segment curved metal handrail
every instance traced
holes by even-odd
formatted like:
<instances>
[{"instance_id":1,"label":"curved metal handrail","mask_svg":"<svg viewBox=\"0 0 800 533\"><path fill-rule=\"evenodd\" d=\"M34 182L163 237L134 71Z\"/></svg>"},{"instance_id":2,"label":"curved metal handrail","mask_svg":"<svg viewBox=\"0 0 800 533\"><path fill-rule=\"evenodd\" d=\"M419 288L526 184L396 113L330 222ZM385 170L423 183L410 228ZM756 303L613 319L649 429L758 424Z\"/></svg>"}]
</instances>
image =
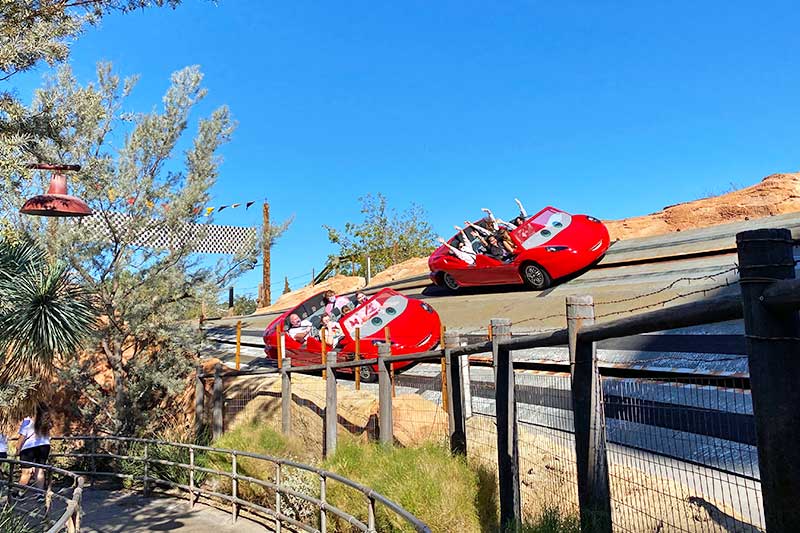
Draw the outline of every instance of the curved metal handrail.
<instances>
[{"instance_id":1,"label":"curved metal handrail","mask_svg":"<svg viewBox=\"0 0 800 533\"><path fill-rule=\"evenodd\" d=\"M149 492L150 484L167 486L188 492L192 506L199 497L216 498L232 503L231 513L235 521L241 507L266 514L276 521L278 532L282 524L290 525L314 533L323 533L327 531L328 513L335 515L360 531L368 533L376 532L376 503L381 505L421 533L430 533L429 527L395 502L367 487L330 471L283 458L243 451L184 443L120 436L67 436L50 438L54 442L83 441L84 445L90 444L90 453L52 453L51 457L90 459L92 470L73 473L91 476L105 476L137 480L143 483L145 495ZM367 524L327 501L328 480L334 481L364 496L367 509ZM306 471L319 477L319 497L301 492L285 485L282 480L282 471L285 467ZM283 497L298 498L316 507L319 513L319 529L284 514ZM275 466L275 476L273 482L239 474L237 462L240 457L264 461ZM240 480L274 491L276 495L274 509L238 497L238 486ZM96 465L98 457L143 462L143 475L139 477L123 473L98 471ZM224 494L203 488L195 483L195 476L197 472L225 477L231 480L231 494ZM174 466L189 472L189 485L182 484L150 476L151 465ZM148 451L150 446L169 446L189 450L189 464L150 457ZM222 454L230 459L231 471L224 471L195 465L195 452L206 452ZM103 442L125 442L143 445L143 456L114 453L98 453L98 444Z\"/></svg>"},{"instance_id":2,"label":"curved metal handrail","mask_svg":"<svg viewBox=\"0 0 800 533\"><path fill-rule=\"evenodd\" d=\"M65 529L70 532L77 532L80 528L80 519L81 503L84 481L78 474L50 465L42 465L34 463L6 458L0 458L0 469L3 473L0 479L0 485L6 486L6 503L13 504L15 499L13 494L14 488L23 488L37 494L45 496L44 506L45 510L44 515L49 514L51 503L54 498L65 503L65 510L45 533L57 533ZM13 480L16 468L43 468L47 473L47 489L41 489L31 486L24 487ZM53 474L58 474L72 479L72 495L68 497L53 490Z\"/></svg>"}]
</instances>

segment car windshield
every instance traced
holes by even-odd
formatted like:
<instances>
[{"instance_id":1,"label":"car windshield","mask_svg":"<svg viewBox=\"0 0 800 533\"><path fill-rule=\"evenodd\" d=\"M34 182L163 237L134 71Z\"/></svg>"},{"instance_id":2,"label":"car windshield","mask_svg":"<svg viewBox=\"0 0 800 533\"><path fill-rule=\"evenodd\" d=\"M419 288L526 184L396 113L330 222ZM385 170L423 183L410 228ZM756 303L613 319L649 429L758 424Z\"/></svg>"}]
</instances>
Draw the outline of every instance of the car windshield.
<instances>
[{"instance_id":1,"label":"car windshield","mask_svg":"<svg viewBox=\"0 0 800 533\"><path fill-rule=\"evenodd\" d=\"M511 235L523 248L528 249L545 244L551 240L571 223L571 215L551 207L547 207L529 219L523 224L514 230Z\"/></svg>"},{"instance_id":2,"label":"car windshield","mask_svg":"<svg viewBox=\"0 0 800 533\"><path fill-rule=\"evenodd\" d=\"M288 316L292 314L296 314L303 320L309 320L313 326L318 328L321 318L325 311L325 301L322 293L313 296L300 304L290 312L285 321L285 330L291 327Z\"/></svg>"}]
</instances>

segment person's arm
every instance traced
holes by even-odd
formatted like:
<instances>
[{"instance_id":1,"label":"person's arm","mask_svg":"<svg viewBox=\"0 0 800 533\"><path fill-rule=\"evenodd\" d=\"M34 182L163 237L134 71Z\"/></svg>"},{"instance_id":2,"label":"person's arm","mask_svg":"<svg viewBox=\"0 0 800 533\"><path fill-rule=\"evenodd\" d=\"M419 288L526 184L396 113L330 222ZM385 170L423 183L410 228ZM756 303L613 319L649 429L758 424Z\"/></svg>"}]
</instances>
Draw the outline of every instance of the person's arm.
<instances>
[{"instance_id":1,"label":"person's arm","mask_svg":"<svg viewBox=\"0 0 800 533\"><path fill-rule=\"evenodd\" d=\"M512 223L508 222L498 218L496 221L498 224L502 224L513 230L517 228L517 226Z\"/></svg>"},{"instance_id":2,"label":"person's arm","mask_svg":"<svg viewBox=\"0 0 800 533\"><path fill-rule=\"evenodd\" d=\"M471 240L469 239L464 231L464 229L456 225L454 227L460 234L462 238L464 243L471 244Z\"/></svg>"},{"instance_id":3,"label":"person's arm","mask_svg":"<svg viewBox=\"0 0 800 533\"><path fill-rule=\"evenodd\" d=\"M463 259L460 254L470 255L474 256L476 254L473 252L469 252L463 251L447 243L444 239L440 237L438 241L444 245L460 259L464 260Z\"/></svg>"},{"instance_id":4,"label":"person's arm","mask_svg":"<svg viewBox=\"0 0 800 533\"><path fill-rule=\"evenodd\" d=\"M481 226L474 224L471 222L465 222L465 224L473 228L479 232L484 234L488 236L492 234L492 232L485 228ZM485 240L484 243L485 245Z\"/></svg>"},{"instance_id":5,"label":"person's arm","mask_svg":"<svg viewBox=\"0 0 800 533\"><path fill-rule=\"evenodd\" d=\"M522 203L519 199L515 198L515 202L516 202L518 206L520 211L520 215L524 218L527 218L527 214L524 208Z\"/></svg>"},{"instance_id":6,"label":"person's arm","mask_svg":"<svg viewBox=\"0 0 800 533\"><path fill-rule=\"evenodd\" d=\"M498 229L498 225L496 220L492 212L487 208L482 208L482 211L486 212L493 226L495 231Z\"/></svg>"}]
</instances>

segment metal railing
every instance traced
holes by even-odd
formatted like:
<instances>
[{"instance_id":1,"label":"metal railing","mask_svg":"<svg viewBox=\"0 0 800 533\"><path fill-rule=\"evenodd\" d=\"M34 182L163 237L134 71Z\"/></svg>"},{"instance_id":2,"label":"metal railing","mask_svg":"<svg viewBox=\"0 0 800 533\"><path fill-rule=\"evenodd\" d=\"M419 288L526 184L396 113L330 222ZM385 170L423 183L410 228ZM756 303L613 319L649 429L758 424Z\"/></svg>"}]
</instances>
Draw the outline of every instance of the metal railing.
<instances>
[{"instance_id":1,"label":"metal railing","mask_svg":"<svg viewBox=\"0 0 800 533\"><path fill-rule=\"evenodd\" d=\"M4 472L0 480L0 486L5 487L6 495L6 504L10 506L21 501L30 502L28 498L22 500L13 494L16 489L30 491L34 494L44 496L44 509L43 516L46 521L49 516L54 499L61 502L65 505L65 510L58 518L54 518L54 523L47 529L45 533L54 533L66 530L70 533L78 532L80 528L81 503L84 481L78 474L50 465L40 465L33 463L5 458L0 460L0 471ZM46 488L42 489L32 486L24 486L14 481L16 471L25 468L40 468L46 472ZM71 484L65 487L69 488L71 494L67 496L54 489L54 473L71 480Z\"/></svg>"},{"instance_id":2,"label":"metal railing","mask_svg":"<svg viewBox=\"0 0 800 533\"><path fill-rule=\"evenodd\" d=\"M52 438L53 443L83 442L83 446L75 450L50 454L54 458L88 460L90 469L71 473L93 477L110 477L142 482L144 495L148 495L152 486L160 485L186 492L192 506L202 497L212 502L221 500L231 504L230 511L235 522L242 508L266 515L275 521L275 530L279 532L284 524L311 533L326 533L332 515L357 530L369 533L376 532L376 519L379 504L418 532L430 532L426 525L399 505L371 489L330 471L282 458L229 449L148 439L114 436L69 436ZM332 504L328 498L331 480L363 496L367 519L366 523ZM319 482L319 494L307 494L285 484L286 468L301 470L317 477ZM286 515L286 498L299 499L317 509L318 528ZM247 483L275 493L274 509L241 497L239 483ZM274 467L272 480L259 479L240 472L239 461L243 458L259 461ZM142 475L102 470L97 465L110 459L133 462L142 464ZM174 467L188 472L189 480L188 484L160 478L153 474L154 466ZM224 493L207 488L197 481L198 474L219 476L230 480L230 493ZM188 463L153 457L150 451L156 447L168 447L189 452ZM231 465L230 470L221 470L198 465L196 460L199 454L213 454L221 456L224 462ZM120 453L110 449L121 443L132 444L141 454Z\"/></svg>"}]
</instances>

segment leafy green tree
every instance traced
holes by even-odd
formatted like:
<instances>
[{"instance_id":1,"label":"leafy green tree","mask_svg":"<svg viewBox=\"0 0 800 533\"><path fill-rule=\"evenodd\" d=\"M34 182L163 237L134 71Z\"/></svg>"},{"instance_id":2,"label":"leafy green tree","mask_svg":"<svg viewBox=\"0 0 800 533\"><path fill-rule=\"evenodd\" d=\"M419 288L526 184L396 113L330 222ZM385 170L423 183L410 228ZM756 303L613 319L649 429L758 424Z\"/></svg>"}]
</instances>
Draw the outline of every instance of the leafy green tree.
<instances>
[{"instance_id":1,"label":"leafy green tree","mask_svg":"<svg viewBox=\"0 0 800 533\"><path fill-rule=\"evenodd\" d=\"M43 387L52 376L55 358L73 356L82 349L96 320L96 314L87 291L77 283L74 275L64 262L51 262L42 248L27 240L16 242L3 239L0 243L0 418L4 418L16 410L26 408L41 395Z\"/></svg>"},{"instance_id":2,"label":"leafy green tree","mask_svg":"<svg viewBox=\"0 0 800 533\"><path fill-rule=\"evenodd\" d=\"M255 263L256 243L242 254L207 265L201 261L186 230L188 226L214 220L203 215L222 160L217 151L228 140L235 126L225 106L198 121L193 139L180 151L179 145L189 129L191 111L205 95L200 70L192 66L175 73L163 98L163 107L146 113L125 112L126 99L135 86L135 78L121 80L107 64L98 65L96 82L81 86L67 67L62 67L43 89L38 90L28 113L46 115L51 135L33 140L31 146L42 160L81 164L84 170L70 176L71 189L95 210L94 224L19 216L14 207L20 205L21 196L29 196L45 184L27 185L26 175L12 176L19 186L5 199L5 215L13 227L39 237L53 256L67 256L81 281L94 295L102 315L95 335L104 362L113 376L113 388L104 388L94 382L91 363L74 364L64 370L64 382L72 384L85 420L92 420L100 429L117 433L153 432L166 419L169 397L184 389L186 377L195 363L200 339L196 324L182 321L205 294L215 293ZM143 241L143 235L159 235L172 244L162 249Z\"/></svg>"},{"instance_id":3,"label":"leafy green tree","mask_svg":"<svg viewBox=\"0 0 800 533\"><path fill-rule=\"evenodd\" d=\"M255 299L244 295L239 296L235 297L233 311L234 315L240 316L252 314L257 308L257 303Z\"/></svg>"},{"instance_id":4,"label":"leafy green tree","mask_svg":"<svg viewBox=\"0 0 800 533\"><path fill-rule=\"evenodd\" d=\"M434 248L435 233L427 220L427 215L423 208L415 203L401 213L389 208L387 200L380 192L377 195L368 194L360 198L363 220L357 223L347 222L342 230L326 225L322 226L328 231L328 237L331 243L339 245L340 249L339 257L359 264L358 271L362 276L366 271L366 257L370 256L373 274L390 266L414 257L427 256Z\"/></svg>"}]
</instances>

